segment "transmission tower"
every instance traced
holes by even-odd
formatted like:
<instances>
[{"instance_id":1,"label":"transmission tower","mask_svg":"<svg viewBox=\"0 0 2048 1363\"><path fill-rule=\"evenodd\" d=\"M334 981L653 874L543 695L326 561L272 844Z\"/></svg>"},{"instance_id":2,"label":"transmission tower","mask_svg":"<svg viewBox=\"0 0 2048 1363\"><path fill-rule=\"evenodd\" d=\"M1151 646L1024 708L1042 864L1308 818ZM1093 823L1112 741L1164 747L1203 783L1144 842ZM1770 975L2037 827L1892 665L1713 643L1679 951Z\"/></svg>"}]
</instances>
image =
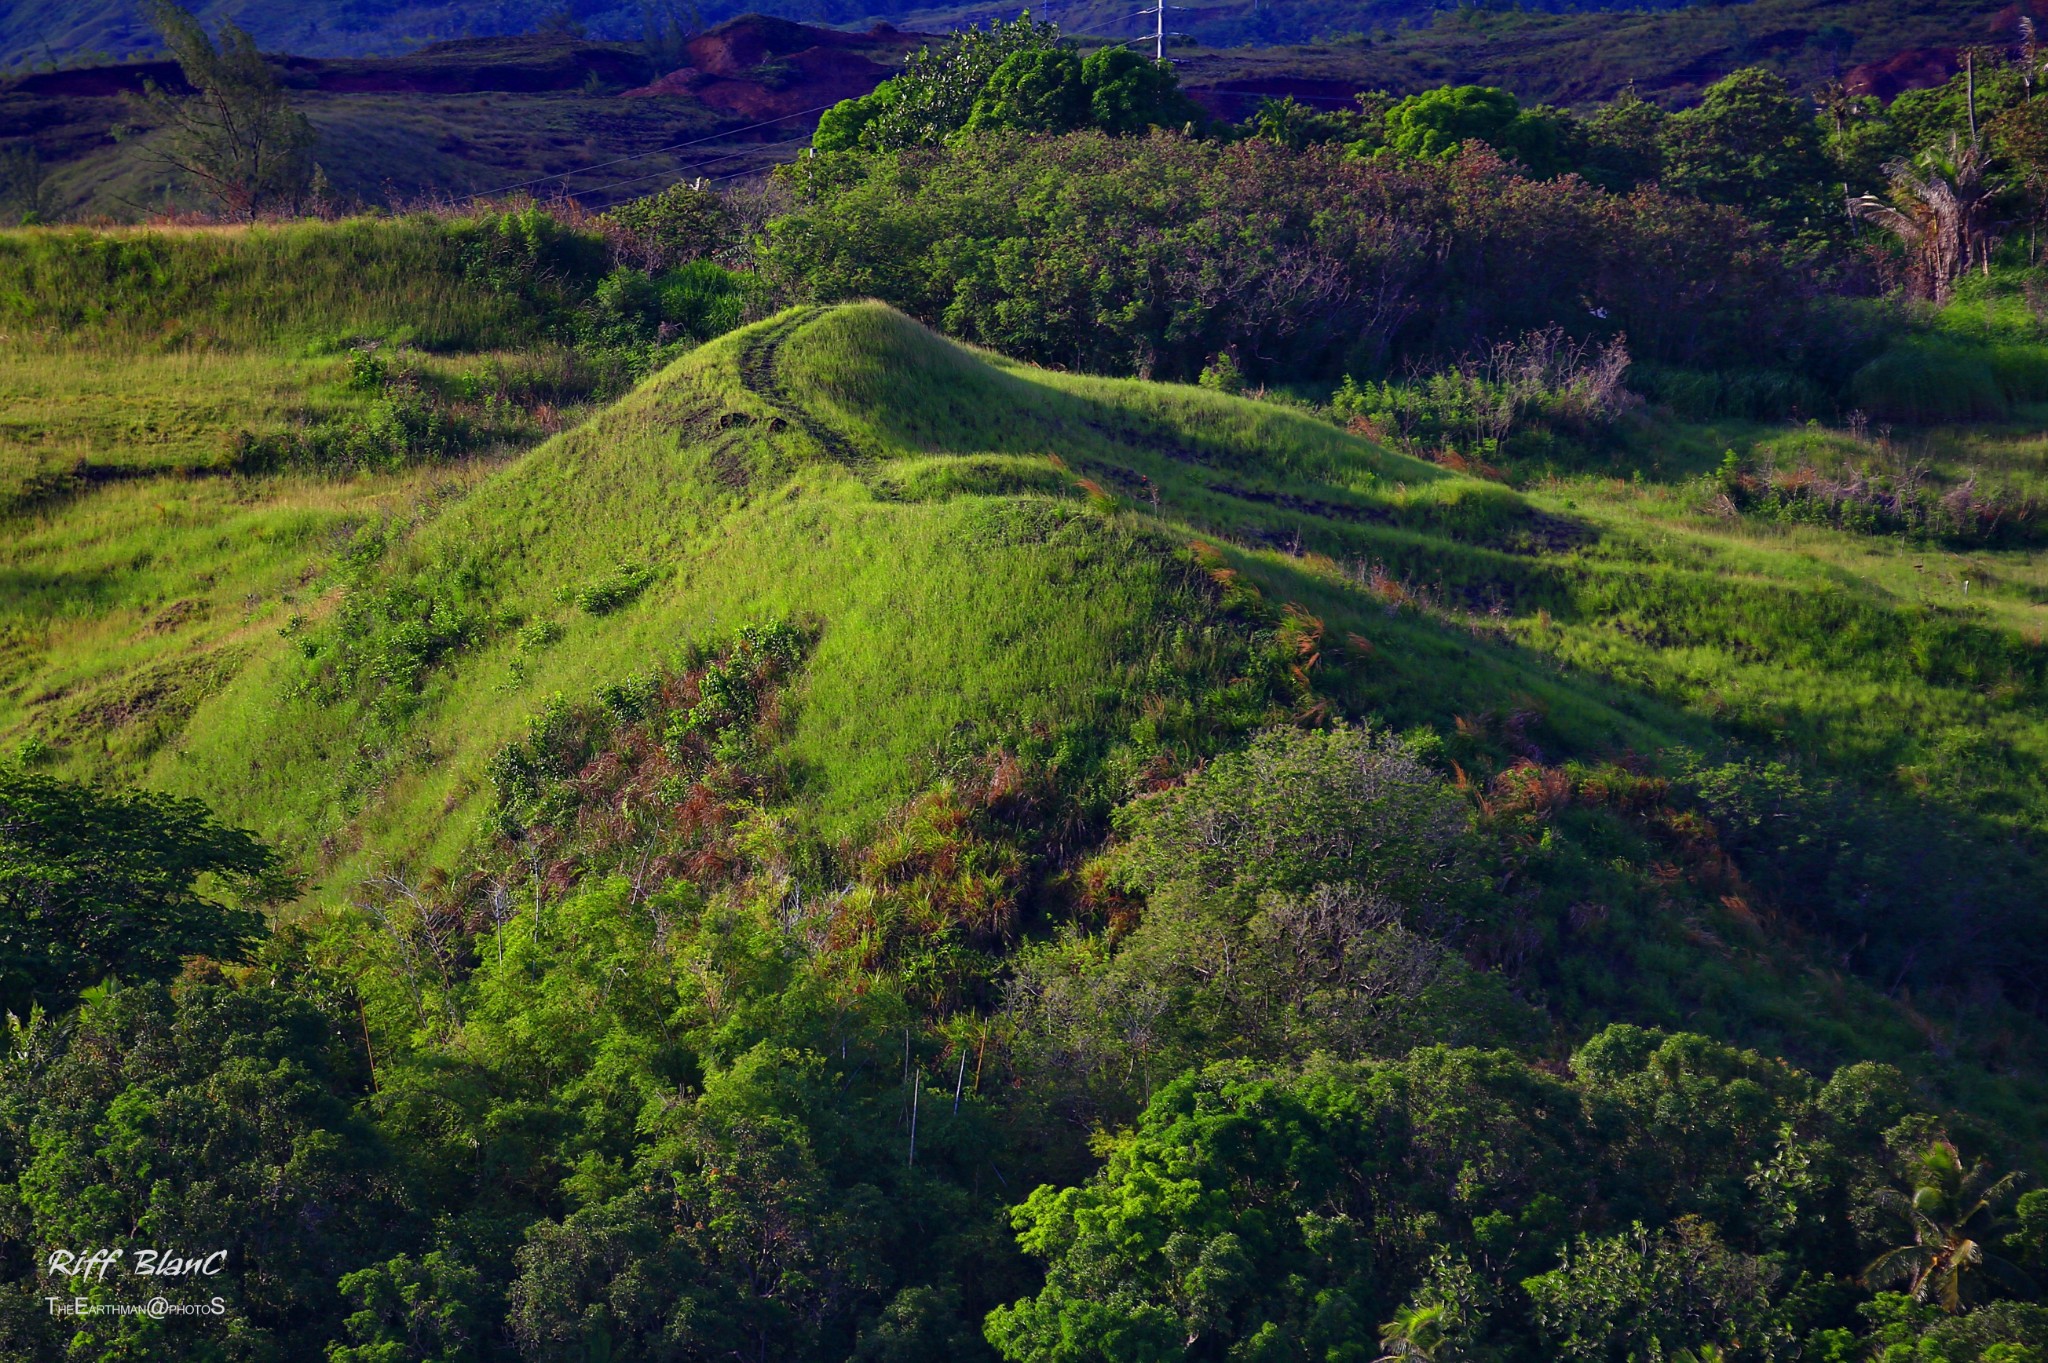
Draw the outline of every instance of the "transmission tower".
<instances>
[{"instance_id":1,"label":"transmission tower","mask_svg":"<svg viewBox=\"0 0 2048 1363\"><path fill-rule=\"evenodd\" d=\"M1153 36L1155 44L1155 61L1165 62L1165 43L1169 37L1184 37L1189 35L1169 32L1165 27L1165 16L1168 11L1188 8L1183 6L1169 4L1162 0L1157 0L1154 6L1137 12L1141 16L1149 15L1155 18L1155 30Z\"/></svg>"}]
</instances>

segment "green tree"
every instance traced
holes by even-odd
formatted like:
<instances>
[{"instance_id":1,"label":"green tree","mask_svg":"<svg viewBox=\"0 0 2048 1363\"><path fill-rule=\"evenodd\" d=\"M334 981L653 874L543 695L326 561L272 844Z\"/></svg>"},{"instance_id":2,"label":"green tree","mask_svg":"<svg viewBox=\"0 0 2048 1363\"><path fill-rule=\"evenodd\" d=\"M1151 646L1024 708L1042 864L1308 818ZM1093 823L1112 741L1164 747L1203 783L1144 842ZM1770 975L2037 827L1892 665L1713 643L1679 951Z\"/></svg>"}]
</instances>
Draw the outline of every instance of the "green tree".
<instances>
[{"instance_id":1,"label":"green tree","mask_svg":"<svg viewBox=\"0 0 2048 1363\"><path fill-rule=\"evenodd\" d=\"M2034 1189L2022 1195L2015 1204L2013 1228L2006 1238L2006 1247L2015 1255L2022 1269L2037 1280L2048 1279L2048 1189Z\"/></svg>"},{"instance_id":2,"label":"green tree","mask_svg":"<svg viewBox=\"0 0 2048 1363\"><path fill-rule=\"evenodd\" d=\"M478 1303L484 1287L479 1271L448 1251L434 1250L417 1259L403 1253L385 1262L347 1274L339 1282L340 1295L357 1308L344 1323L352 1343L329 1345L326 1363L474 1363L485 1322L479 1319Z\"/></svg>"},{"instance_id":3,"label":"green tree","mask_svg":"<svg viewBox=\"0 0 2048 1363\"><path fill-rule=\"evenodd\" d=\"M1182 1357L1260 1356L1262 1347L1305 1357L1348 1357L1358 1341L1370 1339L1377 1316L1369 1216L1354 1175L1367 1164L1375 1130L1369 1099L1343 1082L1287 1084L1219 1073L1177 1081L1161 1091L1097 1177L1078 1188L1039 1187L1013 1215L1020 1246L1048 1263L1043 1290L990 1314L985 1333L1002 1357L1017 1363L1159 1363Z\"/></svg>"},{"instance_id":4,"label":"green tree","mask_svg":"<svg viewBox=\"0 0 2048 1363\"><path fill-rule=\"evenodd\" d=\"M1990 272L1990 218L1995 189L1988 176L1990 155L1983 141L1951 137L1944 147L1926 149L1910 161L1897 161L1885 167L1893 185L1889 200L1863 195L1848 200L1849 214L1875 224L1897 237L1911 255L1915 289L1938 304L1947 303L1959 278L1974 266Z\"/></svg>"},{"instance_id":5,"label":"green tree","mask_svg":"<svg viewBox=\"0 0 2048 1363\"><path fill-rule=\"evenodd\" d=\"M1847 1346L1839 1354L1821 1356L1829 1363L1837 1356L1845 1363L1875 1359L1882 1363L2048 1363L2048 1307L2007 1301L1996 1302L1965 1313L1951 1314L1900 1293L1881 1293L1857 1309L1871 1327L1865 1340Z\"/></svg>"},{"instance_id":6,"label":"green tree","mask_svg":"<svg viewBox=\"0 0 2048 1363\"><path fill-rule=\"evenodd\" d=\"M956 33L942 45L922 48L908 59L904 71L866 96L840 103L822 117L812 145L820 152L853 150L886 151L937 143L965 126L997 71L1018 54L1061 50L1058 27L1032 19L1027 12L1014 21L995 20L985 29L975 26Z\"/></svg>"},{"instance_id":7,"label":"green tree","mask_svg":"<svg viewBox=\"0 0 2048 1363\"><path fill-rule=\"evenodd\" d=\"M48 168L35 146L24 142L0 152L0 208L21 225L34 225L45 221L53 211L54 198L48 182Z\"/></svg>"},{"instance_id":8,"label":"green tree","mask_svg":"<svg viewBox=\"0 0 2048 1363\"><path fill-rule=\"evenodd\" d=\"M1786 1110L1812 1097L1810 1079L1762 1056L1694 1033L1671 1034L1615 1023L1587 1041L1572 1057L1572 1067L1594 1105L1613 1126L1611 1159L1627 1171L1617 1192L1619 1215L1646 1218L1693 1212L1723 1225L1738 1224L1751 1200L1757 1151L1767 1149L1780 1136Z\"/></svg>"},{"instance_id":9,"label":"green tree","mask_svg":"<svg viewBox=\"0 0 2048 1363\"><path fill-rule=\"evenodd\" d=\"M369 1093L369 1070L348 988L310 969L291 938L273 939L252 979L238 986L214 975L96 992L78 1011L68 1043L0 1067L0 1115L27 1117L22 1130L0 1119L5 1233L44 1249L90 1246L121 1250L131 1266L145 1248L213 1260L211 1271L155 1280L50 1273L42 1290L123 1302L139 1286L186 1304L222 1299L224 1313L154 1319L144 1315L84 1317L69 1329L65 1352L36 1355L53 1359L316 1359L343 1324L336 1280L358 1265L384 1259L423 1230L400 1190L406 1167L359 1112Z\"/></svg>"},{"instance_id":10,"label":"green tree","mask_svg":"<svg viewBox=\"0 0 2048 1363\"><path fill-rule=\"evenodd\" d=\"M1441 160L1454 156L1467 141L1480 141L1521 162L1533 175L1548 176L1563 168L1564 118L1551 109L1523 110L1515 96L1503 89L1469 85L1434 89L1397 102L1386 112L1385 147L1402 154Z\"/></svg>"},{"instance_id":11,"label":"green tree","mask_svg":"<svg viewBox=\"0 0 2048 1363\"><path fill-rule=\"evenodd\" d=\"M1849 192L1866 191L1883 187L1888 182L1885 167L1908 153L1903 128L1885 115L1885 110L1873 97L1823 93L1822 100L1825 150L1837 181Z\"/></svg>"},{"instance_id":12,"label":"green tree","mask_svg":"<svg viewBox=\"0 0 2048 1363\"><path fill-rule=\"evenodd\" d=\"M1098 48L1082 61L1082 79L1088 90L1089 124L1112 135L1136 134L1154 126L1175 127L1202 120L1202 112L1181 91L1172 65L1154 61L1124 46Z\"/></svg>"},{"instance_id":13,"label":"green tree","mask_svg":"<svg viewBox=\"0 0 2048 1363\"><path fill-rule=\"evenodd\" d=\"M1820 231L1838 215L1829 190L1834 177L1810 103L1794 95L1780 76L1760 68L1743 68L1706 89L1701 104L1671 117L1665 127L1666 186L1711 202L1732 205L1785 238Z\"/></svg>"},{"instance_id":14,"label":"green tree","mask_svg":"<svg viewBox=\"0 0 2048 1363\"><path fill-rule=\"evenodd\" d=\"M1469 139L1496 145L1520 113L1519 102L1512 93L1498 88L1467 85L1434 89L1402 100L1388 111L1386 123L1386 146L1402 154L1440 159L1451 157Z\"/></svg>"},{"instance_id":15,"label":"green tree","mask_svg":"<svg viewBox=\"0 0 2048 1363\"><path fill-rule=\"evenodd\" d=\"M1916 1301L1938 1303L1945 1311L1956 1312L1985 1278L2026 1295L2036 1290L2026 1274L1991 1248L1999 1229L1998 1208L2017 1191L2023 1176L2012 1172L1994 1179L1982 1160L1966 1168L1954 1143L1944 1139L1935 1141L1913 1161L1911 1195L1892 1188L1878 1191L1876 1207L1909 1227L1913 1241L1884 1252L1863 1271L1866 1280L1880 1287L1903 1283Z\"/></svg>"},{"instance_id":16,"label":"green tree","mask_svg":"<svg viewBox=\"0 0 2048 1363\"><path fill-rule=\"evenodd\" d=\"M263 916L255 909L221 902L200 891L207 878L259 899L282 889L277 856L251 834L222 826L199 801L140 791L115 796L49 777L0 768L0 1009L24 1017L36 1006L58 1011L103 979L167 980L193 955L239 960L264 933Z\"/></svg>"},{"instance_id":17,"label":"green tree","mask_svg":"<svg viewBox=\"0 0 2048 1363\"><path fill-rule=\"evenodd\" d=\"M1129 841L1115 860L1121 884L1147 896L1147 914L1110 961L1110 972L1127 983L1117 994L1142 1003L1148 990L1166 990L1171 1003L1163 1022L1189 1064L1213 1055L1304 1056L1319 1048L1344 1056L1398 1053L1425 1038L1487 1042L1515 1029L1518 1010L1441 942L1466 889L1466 808L1445 782L1399 741L1361 727L1320 732L1268 731L1241 752L1220 757L1189 784L1125 813Z\"/></svg>"},{"instance_id":18,"label":"green tree","mask_svg":"<svg viewBox=\"0 0 2048 1363\"><path fill-rule=\"evenodd\" d=\"M1311 145L1341 138L1348 131L1341 116L1323 113L1289 96L1280 99L1264 98L1248 122L1251 136L1297 152Z\"/></svg>"},{"instance_id":19,"label":"green tree","mask_svg":"<svg viewBox=\"0 0 2048 1363\"><path fill-rule=\"evenodd\" d=\"M1376 1363L1408 1363L1411 1359L1431 1363L1439 1358L1449 1338L1447 1320L1451 1309L1443 1302L1406 1306L1390 1321L1380 1326L1379 1333L1381 1348L1386 1351Z\"/></svg>"},{"instance_id":20,"label":"green tree","mask_svg":"<svg viewBox=\"0 0 2048 1363\"><path fill-rule=\"evenodd\" d=\"M823 112L814 131L811 146L818 153L848 152L870 145L869 131L902 101L905 87L893 79L882 82L868 95L841 101Z\"/></svg>"},{"instance_id":21,"label":"green tree","mask_svg":"<svg viewBox=\"0 0 2048 1363\"><path fill-rule=\"evenodd\" d=\"M1013 53L997 68L976 100L964 128L971 134L1004 128L1039 133L1063 133L1081 126L1089 118L1089 93L1083 78L1083 63L1070 47L1033 47Z\"/></svg>"},{"instance_id":22,"label":"green tree","mask_svg":"<svg viewBox=\"0 0 2048 1363\"><path fill-rule=\"evenodd\" d=\"M1581 156L1581 170L1588 180L1614 192L1626 192L1662 176L1664 157L1662 139L1668 116L1662 108L1639 97L1632 86L1608 103L1601 106L1584 123L1585 147Z\"/></svg>"},{"instance_id":23,"label":"green tree","mask_svg":"<svg viewBox=\"0 0 2048 1363\"><path fill-rule=\"evenodd\" d=\"M2025 199L2034 229L2048 218L2048 99L2032 99L2002 113L1987 123L1986 136Z\"/></svg>"},{"instance_id":24,"label":"green tree","mask_svg":"<svg viewBox=\"0 0 2048 1363\"><path fill-rule=\"evenodd\" d=\"M178 96L149 81L134 102L144 117L162 131L149 145L159 161L191 177L231 215L248 219L270 205L297 206L312 183L314 131L305 117L292 108L274 73L247 32L232 24L223 24L217 45L191 14L173 0L142 0L143 14L159 32L193 93Z\"/></svg>"},{"instance_id":25,"label":"green tree","mask_svg":"<svg viewBox=\"0 0 2048 1363\"><path fill-rule=\"evenodd\" d=\"M1265 893L1300 894L1346 882L1408 906L1440 904L1462 878L1469 810L1447 783L1396 736L1364 726L1341 726L1321 731L1267 730L1242 750L1219 757L1186 785L1130 806L1118 816L1129 843L1116 859L1117 874L1134 888L1184 882L1251 906Z\"/></svg>"},{"instance_id":26,"label":"green tree","mask_svg":"<svg viewBox=\"0 0 2048 1363\"><path fill-rule=\"evenodd\" d=\"M1668 1231L1652 1234L1639 1223L1628 1233L1602 1238L1581 1237L1558 1268L1522 1284L1534 1304L1535 1317L1556 1358L1577 1363L1621 1363L1667 1355L1678 1350L1743 1346L1767 1358L1773 1341L1783 1342L1783 1328L1774 1318L1770 1293L1777 1273L1768 1263L1725 1247L1709 1224L1687 1217Z\"/></svg>"},{"instance_id":27,"label":"green tree","mask_svg":"<svg viewBox=\"0 0 2048 1363\"><path fill-rule=\"evenodd\" d=\"M1969 139L1978 136L1990 122L2006 110L2026 104L2039 94L2028 87L2038 78L2042 63L2038 55L2029 62L2013 62L1998 48L1980 48L1958 50L1956 73L1942 85L1902 93L1885 109L1886 119L1895 127L1904 155L1946 144L1951 137Z\"/></svg>"},{"instance_id":28,"label":"green tree","mask_svg":"<svg viewBox=\"0 0 2048 1363\"><path fill-rule=\"evenodd\" d=\"M886 151L936 143L965 128L979 135L1008 129L1032 133L1061 133L1090 126L1118 136L1201 121L1201 111L1181 93L1173 69L1122 47L1103 48L1081 59L1053 25L1031 20L1028 13L1017 20L964 31L945 44L915 53L903 74L884 83L868 96L841 102L823 115L812 143L819 152Z\"/></svg>"}]
</instances>

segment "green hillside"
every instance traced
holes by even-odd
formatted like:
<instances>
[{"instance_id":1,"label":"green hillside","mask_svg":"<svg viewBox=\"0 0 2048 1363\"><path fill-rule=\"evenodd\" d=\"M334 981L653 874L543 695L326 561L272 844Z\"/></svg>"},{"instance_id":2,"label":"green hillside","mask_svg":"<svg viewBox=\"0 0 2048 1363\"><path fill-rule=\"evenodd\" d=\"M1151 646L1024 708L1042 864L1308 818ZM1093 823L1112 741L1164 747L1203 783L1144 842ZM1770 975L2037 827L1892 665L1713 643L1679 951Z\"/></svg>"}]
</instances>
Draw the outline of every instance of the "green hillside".
<instances>
[{"instance_id":1,"label":"green hillside","mask_svg":"<svg viewBox=\"0 0 2048 1363\"><path fill-rule=\"evenodd\" d=\"M1198 385L1063 372L963 344L872 300L783 307L707 258L649 263L629 224L520 211L183 230L28 229L0 234L0 748L2 1005L17 1015L0 1090L0 1358L1124 1359L1253 1356L1230 1339L1364 1359L1442 1327L1489 1359L1626 1358L1641 1332L1742 1358L1873 1358L1877 1341L1966 1338L1958 1363L2025 1363L2046 1312L2014 1293L1958 1315L1863 1282L1894 1186L1949 1188L2048 1158L2038 899L2048 795L2048 574L2037 536L2039 320L2008 277L1977 285L1849 379L1898 406L1900 428L1718 416L1771 374L1652 369L1600 425L1424 440L1412 385L1348 382L1329 403L1253 388L1217 357ZM163 886L105 869L153 837L187 848L191 895L267 911L268 935L175 950L167 971L45 1002L22 981L19 886L101 857L71 882L115 923ZM25 1245L125 1243L145 1234L233 1246L225 1319L54 1318ZM1818 490L1910 453L1916 487L1950 519L1895 529ZM2020 1270L2048 1268L2048 1198L2014 1189L1999 1245ZM71 801L101 801L107 848L33 839ZM1956 372L1985 388L1982 411L1943 405ZM222 834L200 810L276 849L276 865ZM1051 325L989 293L983 317Z\"/></svg>"},{"instance_id":2,"label":"green hillside","mask_svg":"<svg viewBox=\"0 0 2048 1363\"><path fill-rule=\"evenodd\" d=\"M12 655L0 736L61 770L187 791L285 848L310 879L308 905L339 903L380 871L453 872L488 854L494 790L489 763L549 705L708 655L740 624L790 621L814 638L773 753L789 775L781 816L818 846L858 846L962 751L1041 750L1085 803L1113 800L1141 770L1196 761L1278 714L1358 715L1441 734L1474 773L1524 760L1679 764L1796 748L1818 779L1846 779L1948 829L1935 870L2048 817L2037 640L2046 626L2029 552L1870 551L1848 535L1700 522L1689 495L1584 476L1523 494L1384 450L1294 410L1185 387L1055 374L959 348L876 304L789 312L693 351L616 403L511 462L423 467L343 485L283 477L122 482L35 513L9 544ZM1693 961L1625 1007L1676 989L1734 1030L1817 1058L1859 1049L1824 1016L1791 1017L1737 953L1723 977ZM1683 480L1735 432L1673 431L1660 479ZM1996 904L1995 877L2027 873L1994 857L1971 871ZM1904 942L1869 948L1874 971Z\"/></svg>"},{"instance_id":3,"label":"green hillside","mask_svg":"<svg viewBox=\"0 0 2048 1363\"><path fill-rule=\"evenodd\" d=\"M375 772L384 799L462 804L448 837L467 834L486 760L549 694L646 666L737 620L815 618L822 628L791 759L816 773L816 809L829 827L875 814L906 795L914 762L954 732L1044 726L1114 736L1135 718L1100 696L1157 663L1176 626L1203 614L1186 559L1186 527L1081 515L1076 482L1048 458L1123 481L1151 476L1202 523L1229 524L1263 485L1289 486L1357 516L1417 527L1511 525L1512 495L1370 447L1312 420L1186 389L1166 400L1137 385L1066 380L993 368L878 307L786 316L707 346L585 423L489 477L452 508L393 531L400 577L488 563L488 584L455 608L474 613L488 636L421 700L416 731L388 735L394 748L415 738L437 755L429 772ZM301 666L294 647L266 644L235 688L202 706L153 769L301 849L351 826L363 791L348 784L360 714L354 705L278 704ZM564 601L623 564L645 571L649 581L632 606L595 617ZM1246 487L1222 496L1174 469L1182 446L1211 450L1218 470L1247 465ZM555 625L561 638L537 653L520 650L519 629ZM417 831L420 803L359 812ZM256 779L240 765L251 752L275 752Z\"/></svg>"}]
</instances>

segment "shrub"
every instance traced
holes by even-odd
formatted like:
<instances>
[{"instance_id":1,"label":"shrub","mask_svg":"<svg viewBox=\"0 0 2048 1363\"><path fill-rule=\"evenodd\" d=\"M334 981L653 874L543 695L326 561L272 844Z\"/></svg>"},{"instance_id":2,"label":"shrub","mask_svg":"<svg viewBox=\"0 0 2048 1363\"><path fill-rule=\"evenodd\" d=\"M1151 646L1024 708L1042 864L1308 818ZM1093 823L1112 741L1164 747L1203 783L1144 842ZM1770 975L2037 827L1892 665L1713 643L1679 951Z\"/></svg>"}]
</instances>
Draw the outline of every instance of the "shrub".
<instances>
[{"instance_id":1,"label":"shrub","mask_svg":"<svg viewBox=\"0 0 2048 1363\"><path fill-rule=\"evenodd\" d=\"M658 193L617 206L601 216L595 225L608 241L615 258L651 275L691 262L733 245L737 226L724 198L716 192L676 183Z\"/></svg>"},{"instance_id":2,"label":"shrub","mask_svg":"<svg viewBox=\"0 0 2048 1363\"><path fill-rule=\"evenodd\" d=\"M1779 369L1736 368L1707 371L1649 364L1632 367L1629 385L1649 403L1667 408L1682 421L1708 421L1727 418L1756 421L1776 420L1830 411L1837 405L1827 390L1802 373Z\"/></svg>"},{"instance_id":3,"label":"shrub","mask_svg":"<svg viewBox=\"0 0 2048 1363\"><path fill-rule=\"evenodd\" d=\"M299 689L326 704L353 698L365 703L379 720L392 723L411 712L429 672L445 659L490 637L500 624L493 610L497 589L494 553L482 546L451 550L404 572L385 574L378 566L386 541L381 533L365 532L347 554L347 586L329 627L300 641L307 668Z\"/></svg>"},{"instance_id":4,"label":"shrub","mask_svg":"<svg viewBox=\"0 0 2048 1363\"><path fill-rule=\"evenodd\" d=\"M761 252L764 274L781 290L825 301L878 297L951 334L1042 364L1191 381L1217 353L1233 346L1250 380L1375 375L1468 354L1492 339L1558 327L1570 340L1602 343L1625 332L1632 352L1662 361L1705 366L1789 353L1810 341L1802 292L1777 251L1734 212L1646 189L1623 198L1571 178L1532 182L1494 154L1478 153L1443 162L1397 157L1349 160L1334 146L1295 152L1260 140L1218 145L1161 133L1142 139L1076 133L1054 138L995 133L910 153L801 161L785 177L806 201L772 224Z\"/></svg>"},{"instance_id":5,"label":"shrub","mask_svg":"<svg viewBox=\"0 0 2048 1363\"><path fill-rule=\"evenodd\" d=\"M1631 364L1624 342L1618 338L1602 346L1569 339L1561 328L1551 327L1487 347L1457 367L1403 384L1384 382L1360 384L1349 375L1332 397L1332 411L1341 419L1361 424L1378 434L1424 452L1455 445L1463 454L1490 457L1518 430L1539 425L1588 435L1605 427L1633 400L1622 384Z\"/></svg>"},{"instance_id":6,"label":"shrub","mask_svg":"<svg viewBox=\"0 0 2048 1363\"><path fill-rule=\"evenodd\" d=\"M629 349L706 341L738 327L757 290L754 277L723 268L710 260L695 260L651 276L631 267L618 267L599 283L578 322L578 333L587 347ZM657 356L644 354L636 366L644 372Z\"/></svg>"},{"instance_id":7,"label":"shrub","mask_svg":"<svg viewBox=\"0 0 2048 1363\"><path fill-rule=\"evenodd\" d=\"M760 291L755 276L728 270L708 260L696 260L662 273L653 280L663 322L697 343L712 339L740 326Z\"/></svg>"},{"instance_id":8,"label":"shrub","mask_svg":"<svg viewBox=\"0 0 2048 1363\"><path fill-rule=\"evenodd\" d=\"M362 410L305 429L259 434L247 431L238 433L229 454L230 465L239 472L259 473L294 467L329 474L395 470L450 457L481 443L484 435L467 421L440 408L415 382L389 383L382 396Z\"/></svg>"},{"instance_id":9,"label":"shrub","mask_svg":"<svg viewBox=\"0 0 2048 1363\"><path fill-rule=\"evenodd\" d=\"M2013 404L2048 401L2048 345L2008 343L1988 347L1985 354L1999 388L2006 401Z\"/></svg>"},{"instance_id":10,"label":"shrub","mask_svg":"<svg viewBox=\"0 0 2048 1363\"><path fill-rule=\"evenodd\" d=\"M2036 498L2004 489L1981 487L1974 477L1951 483L1926 482L1923 470L1887 471L1848 461L1827 468L1809 459L1782 469L1773 463L1751 465L1729 450L1718 473L1702 481L1701 490L1722 508L1784 523L1822 525L1864 534L1905 534L1961 544L1986 545L2032 542L2039 533L2044 508Z\"/></svg>"},{"instance_id":11,"label":"shrub","mask_svg":"<svg viewBox=\"0 0 2048 1363\"><path fill-rule=\"evenodd\" d=\"M381 391L389 378L387 362L376 351L373 346L351 350L348 360L349 376L348 387L360 391Z\"/></svg>"},{"instance_id":12,"label":"shrub","mask_svg":"<svg viewBox=\"0 0 2048 1363\"><path fill-rule=\"evenodd\" d=\"M646 565L622 563L610 572L579 587L572 594L573 603L592 616L609 614L636 600L655 579L655 571Z\"/></svg>"}]
</instances>

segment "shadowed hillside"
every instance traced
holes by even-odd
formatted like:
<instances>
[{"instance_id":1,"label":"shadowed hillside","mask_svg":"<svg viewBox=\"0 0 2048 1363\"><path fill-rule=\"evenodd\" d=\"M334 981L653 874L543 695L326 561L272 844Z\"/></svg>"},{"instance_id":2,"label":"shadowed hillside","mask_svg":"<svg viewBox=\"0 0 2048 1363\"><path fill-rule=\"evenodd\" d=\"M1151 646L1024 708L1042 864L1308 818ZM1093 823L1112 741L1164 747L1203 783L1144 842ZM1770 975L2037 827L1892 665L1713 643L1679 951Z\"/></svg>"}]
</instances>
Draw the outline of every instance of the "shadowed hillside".
<instances>
[{"instance_id":1,"label":"shadowed hillside","mask_svg":"<svg viewBox=\"0 0 2048 1363\"><path fill-rule=\"evenodd\" d=\"M722 180L789 159L831 103L869 92L927 39L889 29L850 34L755 15L661 48L556 35L449 40L396 56L356 59L283 56L274 59L280 80L316 130L316 156L338 204L437 199L522 186L544 197L575 193L595 208L695 175ZM174 62L150 61L32 73L0 84L0 145L33 151L48 175L50 216L133 219L144 213L195 206L153 158L151 135L123 136L136 114L127 97L151 81L177 92L184 84Z\"/></svg>"}]
</instances>

